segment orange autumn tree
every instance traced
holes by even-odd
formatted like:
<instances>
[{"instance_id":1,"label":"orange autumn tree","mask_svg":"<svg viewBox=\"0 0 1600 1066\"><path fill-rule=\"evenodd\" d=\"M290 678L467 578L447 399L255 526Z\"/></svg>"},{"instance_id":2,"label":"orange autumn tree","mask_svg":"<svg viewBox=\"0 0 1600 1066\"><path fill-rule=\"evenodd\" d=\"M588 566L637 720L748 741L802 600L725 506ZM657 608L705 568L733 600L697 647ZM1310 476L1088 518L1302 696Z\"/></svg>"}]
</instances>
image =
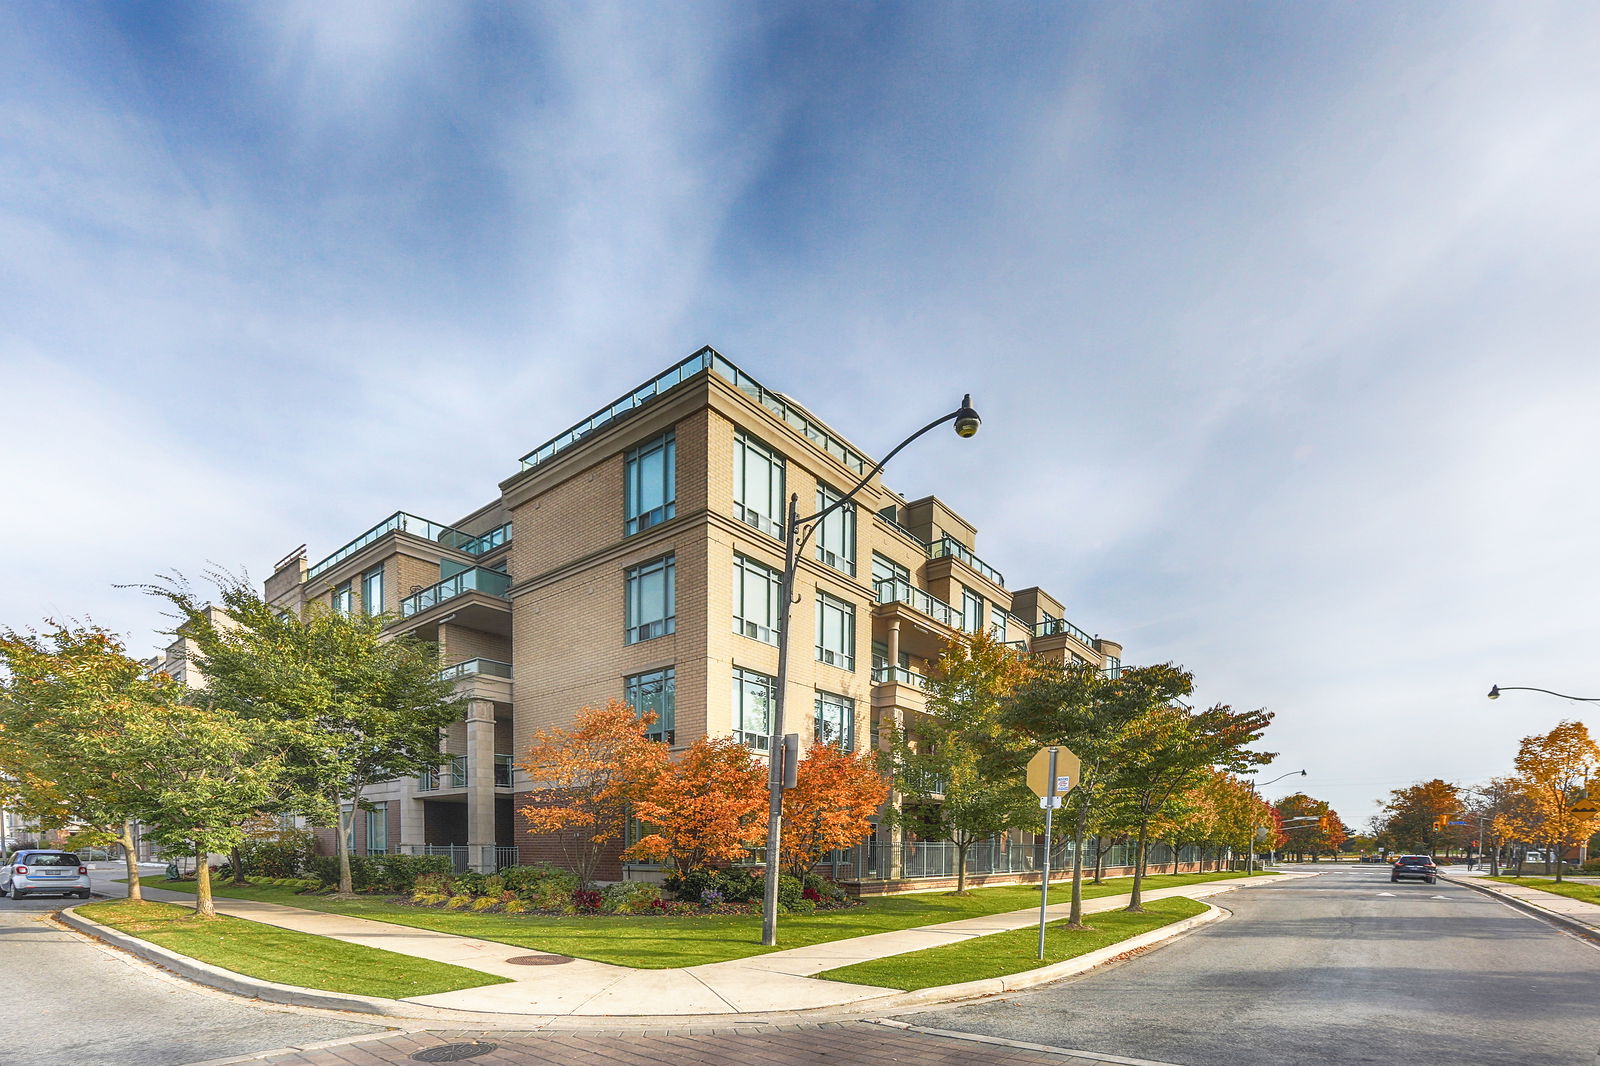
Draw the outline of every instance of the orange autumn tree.
<instances>
[{"instance_id":1,"label":"orange autumn tree","mask_svg":"<svg viewBox=\"0 0 1600 1066\"><path fill-rule=\"evenodd\" d=\"M627 858L670 863L680 875L743 858L764 838L767 820L767 771L748 748L727 738L700 738L675 762L667 763L641 795L633 812L653 829L625 852Z\"/></svg>"},{"instance_id":2,"label":"orange autumn tree","mask_svg":"<svg viewBox=\"0 0 1600 1066\"><path fill-rule=\"evenodd\" d=\"M666 765L667 746L643 735L656 716L650 713L641 717L625 702L613 699L603 708L586 707L579 711L573 728L535 732L521 766L534 785L529 794L530 803L520 810L531 833L555 835L570 868L584 886L590 884L606 847L623 836L633 801L645 793Z\"/></svg>"},{"instance_id":3,"label":"orange autumn tree","mask_svg":"<svg viewBox=\"0 0 1600 1066\"><path fill-rule=\"evenodd\" d=\"M797 767L795 787L785 792L781 852L782 864L797 878L810 871L827 851L850 847L873 834L871 819L888 796L888 786L879 773L872 753L849 754L833 744L816 742Z\"/></svg>"},{"instance_id":4,"label":"orange autumn tree","mask_svg":"<svg viewBox=\"0 0 1600 1066\"><path fill-rule=\"evenodd\" d=\"M1600 749L1582 722L1562 721L1548 733L1523 738L1515 763L1518 780L1530 806L1529 828L1534 839L1546 843L1555 857L1555 881L1562 881L1562 857L1565 850L1580 844L1600 829L1600 815L1574 812L1571 808L1585 795L1590 782L1600 775Z\"/></svg>"}]
</instances>

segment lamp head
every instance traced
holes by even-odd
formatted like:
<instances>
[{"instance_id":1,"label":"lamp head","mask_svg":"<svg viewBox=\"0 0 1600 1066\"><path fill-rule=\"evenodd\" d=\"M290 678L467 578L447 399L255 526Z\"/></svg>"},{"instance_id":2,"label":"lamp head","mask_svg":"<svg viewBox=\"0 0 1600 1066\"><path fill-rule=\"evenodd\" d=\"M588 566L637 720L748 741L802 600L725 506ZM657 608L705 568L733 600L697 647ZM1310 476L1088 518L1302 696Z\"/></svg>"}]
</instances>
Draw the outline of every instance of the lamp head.
<instances>
[{"instance_id":1,"label":"lamp head","mask_svg":"<svg viewBox=\"0 0 1600 1066\"><path fill-rule=\"evenodd\" d=\"M1487 695L1489 699L1494 700L1500 698L1500 691L1497 685L1493 685Z\"/></svg>"},{"instance_id":2,"label":"lamp head","mask_svg":"<svg viewBox=\"0 0 1600 1066\"><path fill-rule=\"evenodd\" d=\"M960 438L970 438L976 434L981 424L981 418L971 404L971 394L966 394L954 420L954 430Z\"/></svg>"}]
</instances>

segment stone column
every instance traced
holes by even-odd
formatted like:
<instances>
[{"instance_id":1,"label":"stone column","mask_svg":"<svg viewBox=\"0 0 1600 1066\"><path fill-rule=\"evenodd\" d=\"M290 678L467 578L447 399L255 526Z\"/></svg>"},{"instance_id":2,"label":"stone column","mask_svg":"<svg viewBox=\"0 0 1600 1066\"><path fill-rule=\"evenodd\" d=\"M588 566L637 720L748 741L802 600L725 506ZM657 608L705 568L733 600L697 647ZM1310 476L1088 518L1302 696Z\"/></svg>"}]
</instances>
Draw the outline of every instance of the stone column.
<instances>
[{"instance_id":1,"label":"stone column","mask_svg":"<svg viewBox=\"0 0 1600 1066\"><path fill-rule=\"evenodd\" d=\"M889 674L890 678L897 676L893 671L899 668L900 654L900 619L891 617L888 622L888 629L886 641L886 653L887 665L892 668Z\"/></svg>"},{"instance_id":2,"label":"stone column","mask_svg":"<svg viewBox=\"0 0 1600 1066\"><path fill-rule=\"evenodd\" d=\"M468 766L467 812L469 859L472 868L487 873L493 873L495 868L493 846L496 842L494 775L495 731L494 704L485 700L471 700L466 717L466 751Z\"/></svg>"}]
</instances>

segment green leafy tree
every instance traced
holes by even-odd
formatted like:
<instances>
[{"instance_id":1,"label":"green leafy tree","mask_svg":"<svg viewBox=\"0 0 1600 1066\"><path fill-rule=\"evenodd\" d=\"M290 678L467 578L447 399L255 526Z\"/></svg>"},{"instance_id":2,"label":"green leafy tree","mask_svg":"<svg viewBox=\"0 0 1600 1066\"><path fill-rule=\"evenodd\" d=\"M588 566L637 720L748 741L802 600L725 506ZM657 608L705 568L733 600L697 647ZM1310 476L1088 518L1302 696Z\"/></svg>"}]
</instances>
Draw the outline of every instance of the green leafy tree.
<instances>
[{"instance_id":1,"label":"green leafy tree","mask_svg":"<svg viewBox=\"0 0 1600 1066\"><path fill-rule=\"evenodd\" d=\"M203 917L215 915L204 854L231 846L242 834L241 823L281 788L283 763L267 723L248 722L214 706L187 704L190 692L163 673L147 677L141 664L127 656L119 639L98 627L54 627L45 635L0 634L0 656L8 673L0 697L0 762L11 768L9 788L35 816L80 824L96 833L117 835L126 850L131 898L141 897L129 822L136 818L148 824L151 837L165 844L201 853L196 909Z\"/></svg>"},{"instance_id":2,"label":"green leafy tree","mask_svg":"<svg viewBox=\"0 0 1600 1066\"><path fill-rule=\"evenodd\" d=\"M1117 677L1106 677L1089 664L1034 662L1028 677L1009 695L1002 714L1005 724L1025 735L1032 749L1053 744L1065 746L1081 759L1080 781L1068 796L1063 807L1073 823L1073 871L1069 928L1083 928L1082 887L1084 846L1092 825L1098 836L1115 837L1138 820L1127 816L1127 803L1116 803L1107 783L1127 756L1130 731L1135 723L1193 689L1190 674L1170 664L1122 669Z\"/></svg>"},{"instance_id":3,"label":"green leafy tree","mask_svg":"<svg viewBox=\"0 0 1600 1066\"><path fill-rule=\"evenodd\" d=\"M1248 750L1270 724L1272 714L1263 710L1237 712L1222 704L1201 712L1174 702L1152 709L1132 723L1123 737L1122 750L1109 775L1108 785L1131 803L1137 813L1135 869L1127 911L1142 912L1142 885L1151 831L1182 813L1177 809L1183 793L1214 767L1236 772L1269 762L1275 756Z\"/></svg>"},{"instance_id":4,"label":"green leafy tree","mask_svg":"<svg viewBox=\"0 0 1600 1066\"><path fill-rule=\"evenodd\" d=\"M890 811L889 818L926 836L952 841L957 851L957 894L966 892L966 857L971 845L1009 828L1030 827L1038 822L1037 800L1026 785L1024 767L1034 750L1027 738L1006 724L1001 713L1003 702L1028 675L1029 662L984 633L953 637L937 664L928 684L928 715L918 722L915 733L891 726L888 757L895 787L904 797L901 807Z\"/></svg>"},{"instance_id":5,"label":"green leafy tree","mask_svg":"<svg viewBox=\"0 0 1600 1066\"><path fill-rule=\"evenodd\" d=\"M389 638L383 634L390 616L337 612L319 604L309 605L300 618L271 607L244 581L227 574L215 574L221 603L233 626L218 627L181 581L146 587L179 609L179 632L193 640L200 651L196 665L206 678L209 699L246 719L274 723L284 740L295 803L318 825L336 824L340 895L353 894L349 842L364 792L376 783L435 769L444 758L440 749L441 729L463 716L465 705L451 682L440 678L437 647L408 636Z\"/></svg>"}]
</instances>

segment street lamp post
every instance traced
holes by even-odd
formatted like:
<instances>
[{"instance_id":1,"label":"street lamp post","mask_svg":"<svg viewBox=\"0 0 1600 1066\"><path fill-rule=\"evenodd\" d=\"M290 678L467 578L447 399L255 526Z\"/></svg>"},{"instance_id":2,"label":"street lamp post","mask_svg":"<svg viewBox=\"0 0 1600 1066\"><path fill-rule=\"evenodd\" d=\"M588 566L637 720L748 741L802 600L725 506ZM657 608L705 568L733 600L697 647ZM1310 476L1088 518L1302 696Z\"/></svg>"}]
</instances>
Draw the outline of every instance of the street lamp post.
<instances>
[{"instance_id":1,"label":"street lamp post","mask_svg":"<svg viewBox=\"0 0 1600 1066\"><path fill-rule=\"evenodd\" d=\"M764 946L775 946L784 769L784 717L788 674L791 612L799 553L822 519L852 500L891 459L914 440L946 422L953 422L956 434L963 439L975 436L981 423L980 417L971 404L971 396L967 393L958 409L931 422L908 437L888 453L847 492L817 513L802 518L798 512L798 494L792 492L788 502L785 533L785 558L780 590L781 597L778 644L779 658L769 740L769 816L766 846L766 875L764 879L762 942ZM807 527L803 536L797 532L801 524Z\"/></svg>"},{"instance_id":2,"label":"street lamp post","mask_svg":"<svg viewBox=\"0 0 1600 1066\"><path fill-rule=\"evenodd\" d=\"M1488 699L1495 700L1499 698L1501 693L1507 691L1535 691L1548 694L1572 701L1581 702L1600 702L1600 697L1577 697L1556 692L1542 688L1522 686L1503 686L1493 685L1487 695Z\"/></svg>"},{"instance_id":3,"label":"street lamp post","mask_svg":"<svg viewBox=\"0 0 1600 1066\"><path fill-rule=\"evenodd\" d=\"M1255 869L1255 846L1257 841L1252 839L1247 850L1247 874L1253 874ZM1259 784L1263 786L1269 785L1295 775L1306 776L1308 772L1303 769L1298 771L1292 771L1265 782ZM1250 785L1252 792L1259 798L1258 783L1252 779Z\"/></svg>"}]
</instances>

